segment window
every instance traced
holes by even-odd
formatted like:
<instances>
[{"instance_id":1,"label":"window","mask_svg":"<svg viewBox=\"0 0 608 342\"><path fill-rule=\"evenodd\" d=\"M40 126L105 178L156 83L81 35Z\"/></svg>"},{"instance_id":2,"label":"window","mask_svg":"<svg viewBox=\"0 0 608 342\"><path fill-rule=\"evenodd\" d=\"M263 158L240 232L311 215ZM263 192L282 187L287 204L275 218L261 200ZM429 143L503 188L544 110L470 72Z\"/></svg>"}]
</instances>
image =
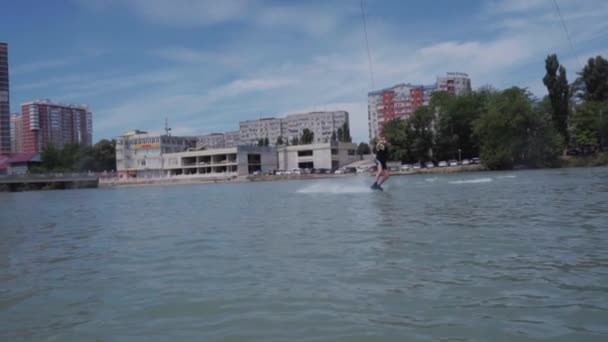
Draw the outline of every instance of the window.
<instances>
[{"instance_id":1,"label":"window","mask_svg":"<svg viewBox=\"0 0 608 342\"><path fill-rule=\"evenodd\" d=\"M351 156L356 154L356 151L351 149L348 150L348 155Z\"/></svg>"},{"instance_id":2,"label":"window","mask_svg":"<svg viewBox=\"0 0 608 342\"><path fill-rule=\"evenodd\" d=\"M298 157L302 157L313 156L313 151L311 150L300 150L302 151L298 151Z\"/></svg>"},{"instance_id":3,"label":"window","mask_svg":"<svg viewBox=\"0 0 608 342\"><path fill-rule=\"evenodd\" d=\"M334 155L338 155L338 149L331 149L331 154Z\"/></svg>"}]
</instances>

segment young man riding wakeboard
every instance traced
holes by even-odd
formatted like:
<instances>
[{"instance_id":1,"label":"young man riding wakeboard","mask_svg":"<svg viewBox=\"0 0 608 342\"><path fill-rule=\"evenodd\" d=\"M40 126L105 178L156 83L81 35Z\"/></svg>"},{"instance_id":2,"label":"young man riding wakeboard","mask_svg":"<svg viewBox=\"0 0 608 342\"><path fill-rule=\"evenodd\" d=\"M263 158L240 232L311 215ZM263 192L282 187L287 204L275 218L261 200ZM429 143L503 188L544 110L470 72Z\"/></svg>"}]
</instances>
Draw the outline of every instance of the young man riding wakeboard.
<instances>
[{"instance_id":1,"label":"young man riding wakeboard","mask_svg":"<svg viewBox=\"0 0 608 342\"><path fill-rule=\"evenodd\" d=\"M387 165L387 163L389 156L388 142L383 138L380 138L376 144L375 149L376 155L375 162L377 166L377 170L375 182L371 187L371 189L376 190L383 191L382 184L386 182L390 176L389 171Z\"/></svg>"}]
</instances>

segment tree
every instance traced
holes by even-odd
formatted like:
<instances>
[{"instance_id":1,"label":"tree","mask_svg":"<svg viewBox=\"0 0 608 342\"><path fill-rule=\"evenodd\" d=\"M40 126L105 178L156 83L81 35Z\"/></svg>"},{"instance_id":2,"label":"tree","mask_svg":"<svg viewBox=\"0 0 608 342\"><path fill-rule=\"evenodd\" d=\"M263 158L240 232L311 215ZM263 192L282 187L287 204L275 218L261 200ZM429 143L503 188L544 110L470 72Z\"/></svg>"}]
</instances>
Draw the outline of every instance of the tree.
<instances>
[{"instance_id":1,"label":"tree","mask_svg":"<svg viewBox=\"0 0 608 342\"><path fill-rule=\"evenodd\" d=\"M474 133L480 140L480 148L481 158L489 169L507 169L519 164L531 167L550 166L557 158L561 150L563 141L555 129L549 114L544 111L542 106L535 106L531 98L531 94L524 89L514 87L495 94L488 99L487 109L474 123Z\"/></svg>"},{"instance_id":2,"label":"tree","mask_svg":"<svg viewBox=\"0 0 608 342\"><path fill-rule=\"evenodd\" d=\"M269 146L270 142L269 144L269 138L267 137L265 137L263 142L263 146Z\"/></svg>"},{"instance_id":3,"label":"tree","mask_svg":"<svg viewBox=\"0 0 608 342\"><path fill-rule=\"evenodd\" d=\"M314 141L314 132L310 131L308 128L304 128L306 129L303 129L301 138L300 142L303 144L312 144Z\"/></svg>"},{"instance_id":4,"label":"tree","mask_svg":"<svg viewBox=\"0 0 608 342\"><path fill-rule=\"evenodd\" d=\"M411 148L413 144L411 137L413 136L409 134L410 128L409 120L395 119L384 124L383 129L383 135L390 145L389 153L390 151L390 159L394 160L407 161L412 160L412 153ZM375 140L374 145L375 147Z\"/></svg>"},{"instance_id":5,"label":"tree","mask_svg":"<svg viewBox=\"0 0 608 342\"><path fill-rule=\"evenodd\" d=\"M297 136L295 136L292 138L291 145L299 145L299 140Z\"/></svg>"},{"instance_id":6,"label":"tree","mask_svg":"<svg viewBox=\"0 0 608 342\"><path fill-rule=\"evenodd\" d=\"M575 110L573 117L573 125L575 137L575 146L584 150L589 150L598 145L599 139L598 129L599 125L599 104L596 102L585 102Z\"/></svg>"},{"instance_id":7,"label":"tree","mask_svg":"<svg viewBox=\"0 0 608 342\"><path fill-rule=\"evenodd\" d=\"M344 138L344 135L342 127L339 127L337 131L337 141L342 142Z\"/></svg>"},{"instance_id":8,"label":"tree","mask_svg":"<svg viewBox=\"0 0 608 342\"><path fill-rule=\"evenodd\" d=\"M102 172L103 171L111 171L116 169L116 141L112 140L102 139L97 143L93 146L95 163L93 170Z\"/></svg>"},{"instance_id":9,"label":"tree","mask_svg":"<svg viewBox=\"0 0 608 342\"><path fill-rule=\"evenodd\" d=\"M41 169L44 173L44 171L52 171L61 169L60 151L53 145L48 145L43 148L41 155Z\"/></svg>"},{"instance_id":10,"label":"tree","mask_svg":"<svg viewBox=\"0 0 608 342\"><path fill-rule=\"evenodd\" d=\"M411 153L413 158L418 161L426 161L431 159L432 152L434 145L434 135L433 128L434 114L432 110L429 106L420 106L408 120L409 125L408 132L411 137L409 138L411 143Z\"/></svg>"},{"instance_id":11,"label":"tree","mask_svg":"<svg viewBox=\"0 0 608 342\"><path fill-rule=\"evenodd\" d=\"M363 155L367 155L371 153L370 145L364 142L360 142L357 148L357 154L361 156Z\"/></svg>"},{"instance_id":12,"label":"tree","mask_svg":"<svg viewBox=\"0 0 608 342\"><path fill-rule=\"evenodd\" d=\"M579 86L577 87L582 98L587 101L595 101L600 102L608 100L608 61L601 56L597 56L594 58L590 58L582 71L578 73L579 78L575 84Z\"/></svg>"},{"instance_id":13,"label":"tree","mask_svg":"<svg viewBox=\"0 0 608 342\"><path fill-rule=\"evenodd\" d=\"M283 145L283 137L281 136L280 135L277 139L277 140L276 144L279 145Z\"/></svg>"},{"instance_id":14,"label":"tree","mask_svg":"<svg viewBox=\"0 0 608 342\"><path fill-rule=\"evenodd\" d=\"M259 138L258 141L258 146L264 146L264 140L263 138Z\"/></svg>"},{"instance_id":15,"label":"tree","mask_svg":"<svg viewBox=\"0 0 608 342\"><path fill-rule=\"evenodd\" d=\"M342 142L352 142L352 138L350 134L350 131L348 122L344 122L343 126L342 127Z\"/></svg>"},{"instance_id":16,"label":"tree","mask_svg":"<svg viewBox=\"0 0 608 342\"><path fill-rule=\"evenodd\" d=\"M335 130L332 133L331 137L331 141L337 141L337 134Z\"/></svg>"},{"instance_id":17,"label":"tree","mask_svg":"<svg viewBox=\"0 0 608 342\"><path fill-rule=\"evenodd\" d=\"M562 135L565 140L566 144L569 143L568 123L570 115L569 104L570 92L570 88L567 80L565 68L560 64L556 55L552 54L546 58L545 63L546 74L543 79L543 82L547 88L552 110L552 121L557 131Z\"/></svg>"}]
</instances>

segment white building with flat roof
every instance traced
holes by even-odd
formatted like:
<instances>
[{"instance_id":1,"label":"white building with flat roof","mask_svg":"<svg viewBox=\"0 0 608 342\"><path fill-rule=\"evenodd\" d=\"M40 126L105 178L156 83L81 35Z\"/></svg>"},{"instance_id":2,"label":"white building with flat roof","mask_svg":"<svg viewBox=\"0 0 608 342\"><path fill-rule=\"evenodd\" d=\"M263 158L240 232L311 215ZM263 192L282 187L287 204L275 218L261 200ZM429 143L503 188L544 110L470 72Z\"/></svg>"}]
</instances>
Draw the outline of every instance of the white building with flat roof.
<instances>
[{"instance_id":1,"label":"white building with flat roof","mask_svg":"<svg viewBox=\"0 0 608 342\"><path fill-rule=\"evenodd\" d=\"M119 177L124 178L147 177L158 177L162 176L163 162L163 154L182 152L194 146L195 140L191 138L154 134L138 130L133 130L122 135L116 138L116 166Z\"/></svg>"},{"instance_id":2,"label":"white building with flat roof","mask_svg":"<svg viewBox=\"0 0 608 342\"><path fill-rule=\"evenodd\" d=\"M234 147L215 149L191 151L167 154L163 156L164 160L164 167L163 171L166 176L218 177L235 176L244 176L252 174L255 172L268 172L277 169L277 153L275 148L271 147L245 146Z\"/></svg>"},{"instance_id":3,"label":"white building with flat roof","mask_svg":"<svg viewBox=\"0 0 608 342\"><path fill-rule=\"evenodd\" d=\"M353 143L331 142L323 143L289 146L282 146L278 148L278 161L279 169L287 170L309 168L321 169L319 168L332 169L339 168L358 160L359 158L356 153L357 145Z\"/></svg>"},{"instance_id":4,"label":"white building with flat roof","mask_svg":"<svg viewBox=\"0 0 608 342\"><path fill-rule=\"evenodd\" d=\"M268 138L270 145L276 145L279 137L282 137L283 141L291 141L295 137L300 138L304 129L309 129L314 135L314 142L319 143L325 143L330 141L332 134L345 125L349 126L349 113L345 111L321 111L317 112L290 114L283 118L264 118L257 120L251 120L241 121L239 126L240 138L240 144L247 145L257 145L259 140Z\"/></svg>"}]
</instances>

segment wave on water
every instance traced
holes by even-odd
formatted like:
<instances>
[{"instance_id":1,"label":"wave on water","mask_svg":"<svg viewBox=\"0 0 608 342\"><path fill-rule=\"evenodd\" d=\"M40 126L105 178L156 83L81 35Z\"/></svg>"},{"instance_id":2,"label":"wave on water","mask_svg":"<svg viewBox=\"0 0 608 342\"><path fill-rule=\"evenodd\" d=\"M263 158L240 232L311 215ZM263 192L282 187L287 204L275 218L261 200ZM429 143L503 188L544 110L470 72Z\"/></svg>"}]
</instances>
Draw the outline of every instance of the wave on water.
<instances>
[{"instance_id":1,"label":"wave on water","mask_svg":"<svg viewBox=\"0 0 608 342\"><path fill-rule=\"evenodd\" d=\"M492 178L475 178L477 179L458 180L454 181L450 181L447 183L452 184L466 184L483 183L487 183L492 182Z\"/></svg>"},{"instance_id":2,"label":"wave on water","mask_svg":"<svg viewBox=\"0 0 608 342\"><path fill-rule=\"evenodd\" d=\"M495 177L498 179L513 178L517 178L517 176L515 175L503 175L505 176L501 176Z\"/></svg>"},{"instance_id":3,"label":"wave on water","mask_svg":"<svg viewBox=\"0 0 608 342\"><path fill-rule=\"evenodd\" d=\"M433 177L435 178L428 178L424 180L427 182L435 182L437 179L437 177Z\"/></svg>"},{"instance_id":4,"label":"wave on water","mask_svg":"<svg viewBox=\"0 0 608 342\"><path fill-rule=\"evenodd\" d=\"M312 184L297 190L296 193L328 193L332 194L355 193L363 193L372 192L368 185L360 184L362 185L348 184L336 184L319 183L315 184Z\"/></svg>"}]
</instances>

